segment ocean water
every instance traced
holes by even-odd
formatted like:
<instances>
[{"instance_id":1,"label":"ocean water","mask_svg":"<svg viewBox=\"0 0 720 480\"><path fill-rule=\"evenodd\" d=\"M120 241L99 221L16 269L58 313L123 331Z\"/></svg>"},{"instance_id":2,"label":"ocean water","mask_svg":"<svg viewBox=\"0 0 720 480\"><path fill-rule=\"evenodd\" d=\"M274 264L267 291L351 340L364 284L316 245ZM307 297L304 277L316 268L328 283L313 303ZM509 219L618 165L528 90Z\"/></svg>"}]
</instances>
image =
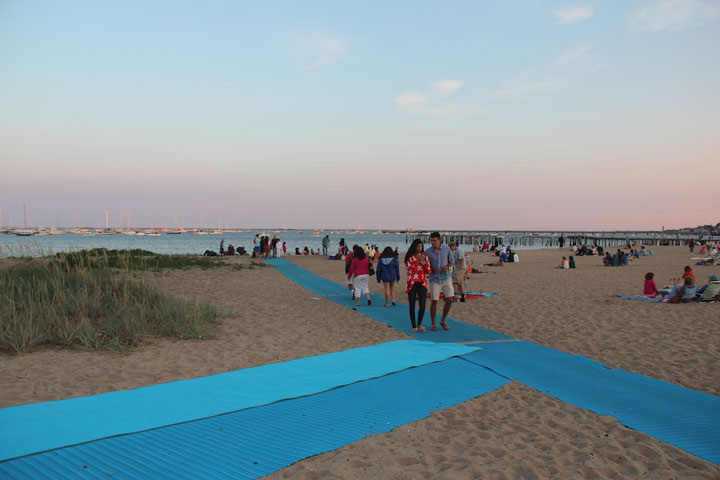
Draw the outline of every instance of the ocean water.
<instances>
[{"instance_id":1,"label":"ocean water","mask_svg":"<svg viewBox=\"0 0 720 480\"><path fill-rule=\"evenodd\" d=\"M192 233L166 234L159 236L145 236L118 234L89 236L69 234L61 235L37 235L25 237L6 234L0 234L0 256L36 256L94 248L121 249L142 249L163 254L202 254L207 250L219 251L220 241L224 239L225 250L231 243L234 247L243 246L248 252L252 251L253 239L256 234L276 235L287 244L289 254L294 253L296 247L302 251L306 246L311 250L320 251L322 238L327 234L330 239L329 254L338 252L340 238L344 238L348 245L376 245L382 249L387 246L398 249L403 255L415 237L404 233L390 233L374 234L370 232L362 233L315 233L311 230L279 232L257 230L249 232L229 232L221 234L196 235Z\"/></svg>"}]
</instances>

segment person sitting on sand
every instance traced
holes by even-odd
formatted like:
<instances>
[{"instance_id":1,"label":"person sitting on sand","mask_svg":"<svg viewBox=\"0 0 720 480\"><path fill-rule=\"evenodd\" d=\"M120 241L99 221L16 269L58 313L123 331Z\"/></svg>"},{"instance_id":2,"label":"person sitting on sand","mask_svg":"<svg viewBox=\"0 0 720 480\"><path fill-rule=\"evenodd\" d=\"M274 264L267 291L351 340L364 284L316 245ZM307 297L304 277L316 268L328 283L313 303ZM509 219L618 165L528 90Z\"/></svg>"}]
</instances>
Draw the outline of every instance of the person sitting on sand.
<instances>
[{"instance_id":1,"label":"person sitting on sand","mask_svg":"<svg viewBox=\"0 0 720 480\"><path fill-rule=\"evenodd\" d=\"M570 255L568 261L570 270L571 269L575 269L576 267L574 256Z\"/></svg>"},{"instance_id":2,"label":"person sitting on sand","mask_svg":"<svg viewBox=\"0 0 720 480\"><path fill-rule=\"evenodd\" d=\"M556 268L563 269L569 269L570 267L569 260L564 256L563 255L560 265L556 266Z\"/></svg>"},{"instance_id":3,"label":"person sitting on sand","mask_svg":"<svg viewBox=\"0 0 720 480\"><path fill-rule=\"evenodd\" d=\"M303 255L309 255L310 253L309 249L306 245L303 250Z\"/></svg>"},{"instance_id":4,"label":"person sitting on sand","mask_svg":"<svg viewBox=\"0 0 720 480\"><path fill-rule=\"evenodd\" d=\"M301 253L299 247L296 247L295 250L295 255L301 255Z\"/></svg>"},{"instance_id":5,"label":"person sitting on sand","mask_svg":"<svg viewBox=\"0 0 720 480\"><path fill-rule=\"evenodd\" d=\"M671 303L678 303L682 302L686 303L690 302L696 293L698 288L694 285L693 280L690 276L686 276L684 280L683 284L674 286L670 293L665 301ZM684 297L687 300L683 300Z\"/></svg>"},{"instance_id":6,"label":"person sitting on sand","mask_svg":"<svg viewBox=\"0 0 720 480\"><path fill-rule=\"evenodd\" d=\"M606 266L613 266L613 257L610 253L608 251L603 259L603 264Z\"/></svg>"},{"instance_id":7,"label":"person sitting on sand","mask_svg":"<svg viewBox=\"0 0 720 480\"><path fill-rule=\"evenodd\" d=\"M696 283L696 279L693 271L691 267L689 266L685 266L684 268L684 272L682 276L683 279L687 277L691 277L692 279L692 283L694 284Z\"/></svg>"},{"instance_id":8,"label":"person sitting on sand","mask_svg":"<svg viewBox=\"0 0 720 480\"><path fill-rule=\"evenodd\" d=\"M226 254L226 255L230 256L234 256L235 254L235 249L233 245L231 244L229 244Z\"/></svg>"},{"instance_id":9,"label":"person sitting on sand","mask_svg":"<svg viewBox=\"0 0 720 480\"><path fill-rule=\"evenodd\" d=\"M656 283L654 279L654 273L648 272L645 276L645 280L644 284L643 293L644 296L650 298L655 298L659 293Z\"/></svg>"},{"instance_id":10,"label":"person sitting on sand","mask_svg":"<svg viewBox=\"0 0 720 480\"><path fill-rule=\"evenodd\" d=\"M717 276L713 274L708 277L708 284L705 285L698 289L697 292L698 295L702 295L705 291L711 282L715 282L719 281Z\"/></svg>"}]
</instances>

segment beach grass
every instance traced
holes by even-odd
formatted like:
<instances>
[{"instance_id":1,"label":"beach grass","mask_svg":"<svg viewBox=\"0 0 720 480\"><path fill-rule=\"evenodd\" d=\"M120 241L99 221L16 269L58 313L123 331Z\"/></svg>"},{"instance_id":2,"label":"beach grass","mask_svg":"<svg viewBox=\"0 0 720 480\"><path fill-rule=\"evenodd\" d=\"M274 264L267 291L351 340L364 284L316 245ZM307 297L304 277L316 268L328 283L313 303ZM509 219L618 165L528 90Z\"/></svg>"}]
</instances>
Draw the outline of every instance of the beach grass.
<instances>
[{"instance_id":1,"label":"beach grass","mask_svg":"<svg viewBox=\"0 0 720 480\"><path fill-rule=\"evenodd\" d=\"M138 250L130 251L111 251L100 249L60 254L38 258L25 258L0 268L0 350L11 352L24 352L43 344L90 349L128 350L134 348L143 337L208 338L212 336L215 324L220 322L221 312L207 303L176 298L161 292L144 281L137 271L195 267L206 268L214 267L212 260L182 255L162 255Z\"/></svg>"},{"instance_id":2,"label":"beach grass","mask_svg":"<svg viewBox=\"0 0 720 480\"><path fill-rule=\"evenodd\" d=\"M72 265L83 265L126 269L124 270L154 271L158 272L167 269L175 269L198 268L205 269L226 267L231 265L223 261L226 257L210 257L194 255L168 254L160 254L140 249L126 250L110 250L103 248L84 250L69 253L57 253L57 257ZM262 267L267 264L253 261L247 268ZM243 269L243 264L233 265L234 269Z\"/></svg>"}]
</instances>

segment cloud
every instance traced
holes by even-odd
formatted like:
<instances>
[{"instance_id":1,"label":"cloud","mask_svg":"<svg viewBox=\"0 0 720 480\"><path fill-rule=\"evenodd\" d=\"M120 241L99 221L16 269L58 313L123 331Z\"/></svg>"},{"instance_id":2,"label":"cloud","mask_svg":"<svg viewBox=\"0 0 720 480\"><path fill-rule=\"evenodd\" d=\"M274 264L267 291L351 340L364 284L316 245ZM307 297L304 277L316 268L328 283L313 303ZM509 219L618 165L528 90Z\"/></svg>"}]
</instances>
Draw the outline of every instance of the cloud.
<instances>
[{"instance_id":1,"label":"cloud","mask_svg":"<svg viewBox=\"0 0 720 480\"><path fill-rule=\"evenodd\" d=\"M417 105L425 102L426 98L425 94L421 92L415 91L406 91L395 97L394 104L400 106L406 106Z\"/></svg>"},{"instance_id":2,"label":"cloud","mask_svg":"<svg viewBox=\"0 0 720 480\"><path fill-rule=\"evenodd\" d=\"M322 66L336 62L345 55L348 50L348 46L344 39L337 36L324 34L314 34L309 36L305 36L298 39L298 45L303 50L303 54L308 60L302 66L302 71L312 71Z\"/></svg>"},{"instance_id":3,"label":"cloud","mask_svg":"<svg viewBox=\"0 0 720 480\"><path fill-rule=\"evenodd\" d=\"M583 44L576 47L566 50L557 61L557 65L566 65L584 56L590 49L591 45L587 44Z\"/></svg>"},{"instance_id":4,"label":"cloud","mask_svg":"<svg viewBox=\"0 0 720 480\"><path fill-rule=\"evenodd\" d=\"M456 106L453 102L443 101L446 97L456 92L463 86L465 82L461 80L442 80L432 84L424 91L413 90L404 92L396 96L393 101L394 105L416 113L440 116L455 112L464 112L466 115L471 109Z\"/></svg>"},{"instance_id":5,"label":"cloud","mask_svg":"<svg viewBox=\"0 0 720 480\"><path fill-rule=\"evenodd\" d=\"M696 26L720 18L720 2L713 0L661 0L649 2L643 7L637 9L631 14L628 25L631 30L643 32L664 31L674 31L681 30L690 26Z\"/></svg>"},{"instance_id":6,"label":"cloud","mask_svg":"<svg viewBox=\"0 0 720 480\"><path fill-rule=\"evenodd\" d=\"M591 17L594 13L592 8L583 6L574 8L558 9L554 10L554 14L558 17L558 24L568 24L587 19Z\"/></svg>"},{"instance_id":7,"label":"cloud","mask_svg":"<svg viewBox=\"0 0 720 480\"><path fill-rule=\"evenodd\" d=\"M501 89L493 92L491 96L498 97L512 97L530 93L534 93L548 91L558 85L558 81L551 79L538 82L533 82L518 86Z\"/></svg>"},{"instance_id":8,"label":"cloud","mask_svg":"<svg viewBox=\"0 0 720 480\"><path fill-rule=\"evenodd\" d=\"M460 80L445 80L443 81L437 82L432 85L432 90L441 96L449 95L453 93L460 89L464 85L464 81Z\"/></svg>"}]
</instances>

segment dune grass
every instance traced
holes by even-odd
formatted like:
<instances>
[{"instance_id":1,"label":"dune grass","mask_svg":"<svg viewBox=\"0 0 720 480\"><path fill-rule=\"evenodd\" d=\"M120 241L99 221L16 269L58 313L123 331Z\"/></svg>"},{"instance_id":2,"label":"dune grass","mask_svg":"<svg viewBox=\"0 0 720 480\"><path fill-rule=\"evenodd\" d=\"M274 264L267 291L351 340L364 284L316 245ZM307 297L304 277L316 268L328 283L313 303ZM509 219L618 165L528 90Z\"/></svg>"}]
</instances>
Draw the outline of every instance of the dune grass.
<instances>
[{"instance_id":1,"label":"dune grass","mask_svg":"<svg viewBox=\"0 0 720 480\"><path fill-rule=\"evenodd\" d=\"M183 300L164 294L144 281L137 271L195 267L208 268L224 265L215 259L185 255L161 255L140 250L126 251L110 251L101 248L38 258L25 258L0 268L0 351L25 352L38 345L47 344L88 349L128 350L134 348L141 338L148 336L168 336L182 339L212 337L215 324L220 323L220 314L217 309L204 302Z\"/></svg>"}]
</instances>

